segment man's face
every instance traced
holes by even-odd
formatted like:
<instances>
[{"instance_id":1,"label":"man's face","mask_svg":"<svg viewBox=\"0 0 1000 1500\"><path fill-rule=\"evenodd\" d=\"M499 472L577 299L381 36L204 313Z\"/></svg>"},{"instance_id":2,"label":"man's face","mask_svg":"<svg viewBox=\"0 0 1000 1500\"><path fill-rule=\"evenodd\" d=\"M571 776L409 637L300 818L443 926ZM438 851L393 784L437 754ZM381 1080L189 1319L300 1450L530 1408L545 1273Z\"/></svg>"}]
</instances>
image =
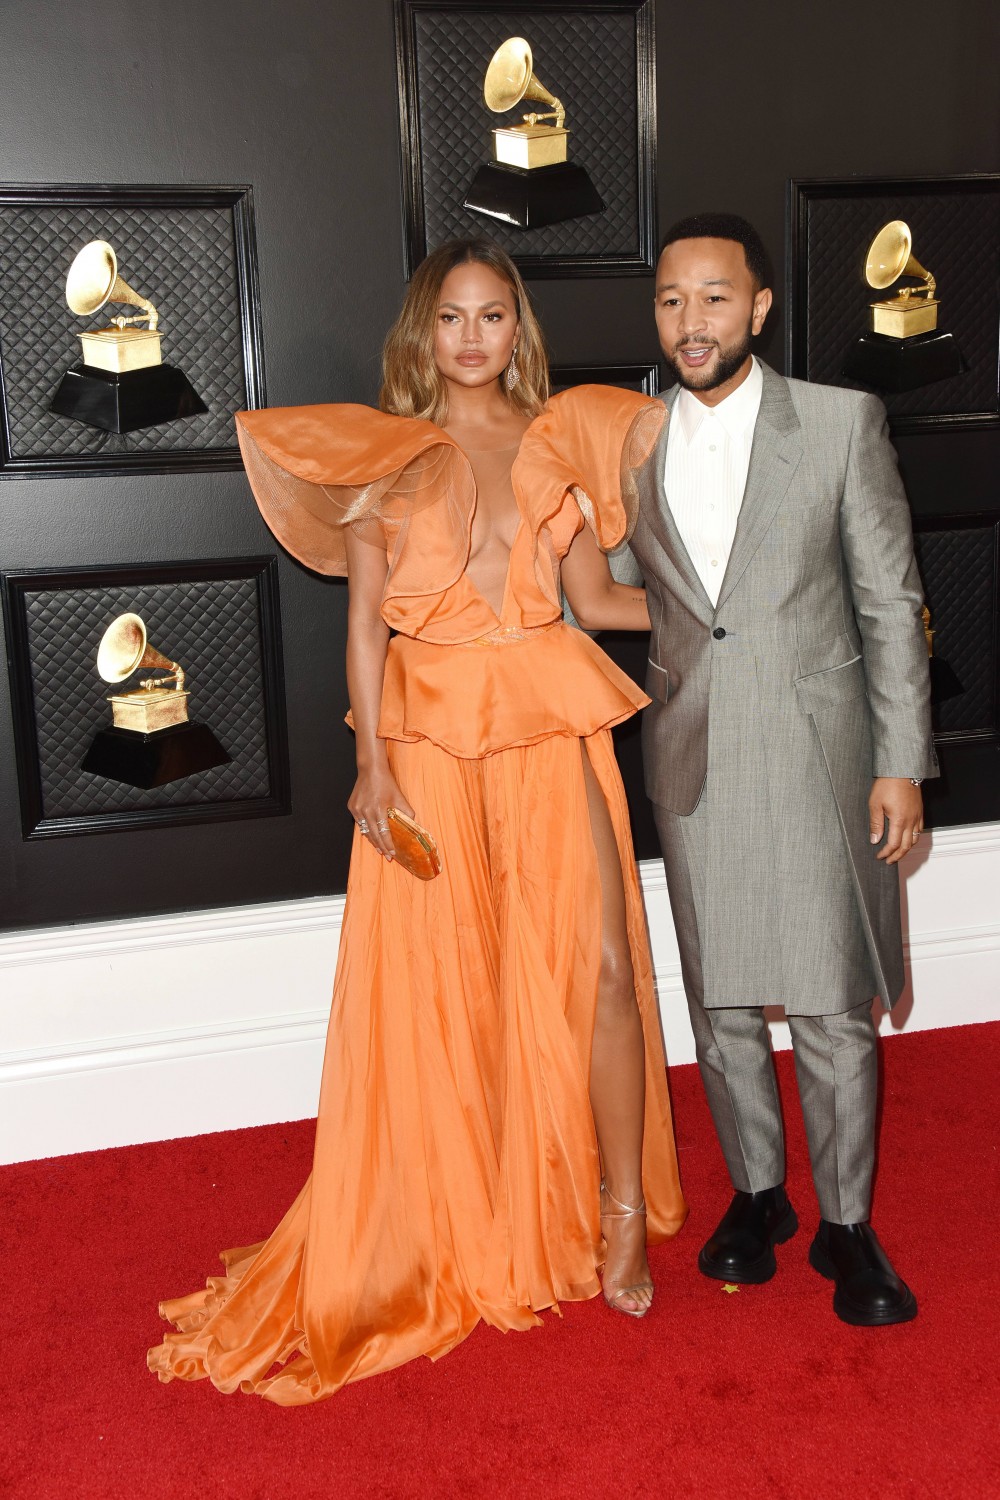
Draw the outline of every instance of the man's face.
<instances>
[{"instance_id":1,"label":"man's face","mask_svg":"<svg viewBox=\"0 0 1000 1500\"><path fill-rule=\"evenodd\" d=\"M771 291L755 288L740 243L715 237L679 240L664 249L657 267L655 301L657 330L663 351L681 383L709 405L715 405L739 385L749 369L751 337L759 333L771 304Z\"/></svg>"}]
</instances>

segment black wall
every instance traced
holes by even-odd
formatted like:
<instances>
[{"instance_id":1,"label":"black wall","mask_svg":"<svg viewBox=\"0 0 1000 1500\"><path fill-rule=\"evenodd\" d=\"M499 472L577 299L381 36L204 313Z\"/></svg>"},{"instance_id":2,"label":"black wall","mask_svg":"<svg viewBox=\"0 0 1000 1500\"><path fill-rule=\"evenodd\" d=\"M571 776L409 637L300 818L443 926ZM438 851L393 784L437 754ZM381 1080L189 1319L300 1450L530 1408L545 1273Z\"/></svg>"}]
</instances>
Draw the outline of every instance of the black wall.
<instances>
[{"instance_id":1,"label":"black wall","mask_svg":"<svg viewBox=\"0 0 1000 1500\"><path fill-rule=\"evenodd\" d=\"M0 180L11 182L251 183L255 191L268 394L271 404L376 398L381 341L403 293L394 41L390 0L81 0L21 0L3 5L0 57ZM777 306L761 352L783 369L784 186L788 177L936 175L1000 167L996 0L966 0L949 7L917 0L908 7L849 0L832 9L783 0L756 6L729 0L701 9L657 0L660 224L703 207L728 207L757 221L777 269ZM281 585L293 800L292 816L235 823L22 842L6 680L0 691L0 924L15 926L308 895L344 889L349 826L344 806L353 778L352 739L343 725L345 588L316 578L282 557ZM240 473L0 482L0 566L15 568L249 555L274 550ZM533 290L556 363L630 362L655 357L650 279L535 281ZM997 507L998 433L901 438L899 446L914 506L925 513ZM625 749L628 780L636 788L634 743ZM640 807L640 852L653 852Z\"/></svg>"}]
</instances>

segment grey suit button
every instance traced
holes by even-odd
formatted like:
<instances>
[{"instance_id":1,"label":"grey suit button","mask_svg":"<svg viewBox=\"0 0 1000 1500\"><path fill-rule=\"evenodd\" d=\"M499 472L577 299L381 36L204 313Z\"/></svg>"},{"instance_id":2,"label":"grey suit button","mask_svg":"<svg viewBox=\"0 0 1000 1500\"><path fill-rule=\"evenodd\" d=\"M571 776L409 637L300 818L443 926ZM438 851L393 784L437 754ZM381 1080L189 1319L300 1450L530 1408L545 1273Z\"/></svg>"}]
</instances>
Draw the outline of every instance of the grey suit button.
<instances>
[{"instance_id":1,"label":"grey suit button","mask_svg":"<svg viewBox=\"0 0 1000 1500\"><path fill-rule=\"evenodd\" d=\"M723 627L719 626L714 629L712 633L714 638L717 640L721 640L725 638L727 633Z\"/></svg>"}]
</instances>

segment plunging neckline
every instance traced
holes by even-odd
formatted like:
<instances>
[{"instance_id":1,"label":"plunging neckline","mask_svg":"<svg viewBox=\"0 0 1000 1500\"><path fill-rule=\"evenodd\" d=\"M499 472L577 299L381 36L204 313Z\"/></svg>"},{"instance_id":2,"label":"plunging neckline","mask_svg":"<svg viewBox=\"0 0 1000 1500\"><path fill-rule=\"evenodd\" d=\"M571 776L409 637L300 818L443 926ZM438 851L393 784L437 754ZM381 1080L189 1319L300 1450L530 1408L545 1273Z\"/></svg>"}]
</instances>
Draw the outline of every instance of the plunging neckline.
<instances>
[{"instance_id":1,"label":"plunging neckline","mask_svg":"<svg viewBox=\"0 0 1000 1500\"><path fill-rule=\"evenodd\" d=\"M521 535L525 518L513 480L513 469L518 460L526 434L537 418L533 418L522 433L518 442L507 447L484 449L462 447L449 433L444 433L464 457L469 466L473 487L473 502L469 512L466 556L463 573L468 585L497 621L498 625L503 625L506 617L510 590L513 554ZM499 611L474 581L469 571L471 556L472 532L479 501L479 488L475 468L470 455L499 455L513 453L509 474L517 520L508 554Z\"/></svg>"}]
</instances>

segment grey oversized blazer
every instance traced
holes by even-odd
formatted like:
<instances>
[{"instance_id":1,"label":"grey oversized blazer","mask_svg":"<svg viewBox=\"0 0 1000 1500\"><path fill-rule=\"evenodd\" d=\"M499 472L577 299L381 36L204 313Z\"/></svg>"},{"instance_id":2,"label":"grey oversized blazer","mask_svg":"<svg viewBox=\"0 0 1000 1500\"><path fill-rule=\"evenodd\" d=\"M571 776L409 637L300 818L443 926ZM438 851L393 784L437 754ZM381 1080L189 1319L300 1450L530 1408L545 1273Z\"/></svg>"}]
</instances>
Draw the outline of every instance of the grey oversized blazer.
<instances>
[{"instance_id":1,"label":"grey oversized blazer","mask_svg":"<svg viewBox=\"0 0 1000 1500\"><path fill-rule=\"evenodd\" d=\"M911 523L882 404L872 395L785 379L763 365L763 389L739 522L717 605L713 607L686 552L662 491L666 427L657 448L638 474L639 514L630 545L645 578L652 627L643 733L646 788L651 801L679 815L691 815L704 791L716 810L724 804L737 822L747 805L769 804L778 847L784 818L808 825L814 809L829 806L831 786L880 995L891 1005L904 984L896 872L875 860L868 836L867 800L873 776L926 777L938 773L930 730L928 658L921 617L922 593L913 554ZM733 869L722 850L713 870L712 904L723 914L747 908L747 863ZM757 848L756 861L773 863L771 849ZM677 388L661 399L671 408Z\"/></svg>"}]
</instances>

